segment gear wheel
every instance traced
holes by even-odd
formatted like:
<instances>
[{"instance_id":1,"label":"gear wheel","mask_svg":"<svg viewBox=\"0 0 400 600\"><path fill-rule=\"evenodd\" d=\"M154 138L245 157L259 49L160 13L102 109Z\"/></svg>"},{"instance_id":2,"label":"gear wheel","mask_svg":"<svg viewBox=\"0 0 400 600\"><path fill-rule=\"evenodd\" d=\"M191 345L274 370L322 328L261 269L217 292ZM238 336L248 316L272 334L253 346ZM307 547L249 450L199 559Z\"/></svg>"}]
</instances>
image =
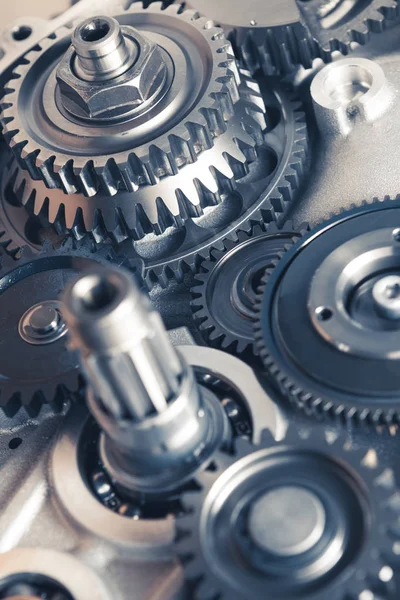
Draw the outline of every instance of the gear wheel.
<instances>
[{"instance_id":1,"label":"gear wheel","mask_svg":"<svg viewBox=\"0 0 400 600\"><path fill-rule=\"evenodd\" d=\"M41 216L39 217L29 212L25 206L22 206L13 190L20 169L19 168L14 158L9 158L8 163L4 161L1 166L3 175L1 180L0 189L0 246L4 248L8 254L15 255L18 251L20 247L27 245L33 250L38 251L45 241L49 241L52 245L57 246L62 242L64 236L58 234L53 226Z\"/></svg>"},{"instance_id":2,"label":"gear wheel","mask_svg":"<svg viewBox=\"0 0 400 600\"><path fill-rule=\"evenodd\" d=\"M49 182L32 179L28 171L20 168L14 182L14 192L22 205L30 206L30 212L56 225L58 230L67 232L71 229L78 238L90 231L98 243L110 237L118 243L128 237L140 240L148 234L160 235L171 227L179 229L188 218L203 216L208 207L222 203L228 190L233 191L238 185L236 180L245 176L248 170L247 159L251 162L255 145L246 131L252 130L260 145L263 140L262 131L266 129L264 113L265 107L257 86L245 70L240 70L239 99L235 106L235 117L228 123L226 132L214 141L214 147L200 156L193 164L188 164L177 173L160 179L155 185L143 186L134 191L120 190L111 200L107 193L100 191L95 195L88 197L81 193L67 194L61 189L57 189Z\"/></svg>"},{"instance_id":3,"label":"gear wheel","mask_svg":"<svg viewBox=\"0 0 400 600\"><path fill-rule=\"evenodd\" d=\"M50 189L57 188L70 195L83 194L93 198L85 203L85 214L80 215L84 198L64 199L60 205L52 204L49 221L64 217L71 228L76 217L91 230L94 226L93 220L105 218L101 211L107 203L105 230L118 226L140 238L151 232L158 234L175 225L180 226L187 218L200 216L206 207L218 203L225 192L235 186L235 178L243 177L257 154L257 145L262 142L262 132L265 127L263 104L255 83L241 78L231 46L220 29L194 11L185 10L181 5L172 5L164 9L159 1L145 9L141 3L134 3L116 18L125 23L132 23L137 30L154 36L160 48L171 56L169 88L164 98L146 113L145 123L134 119L109 123L106 128L64 116L57 103L56 67L70 43L71 32L63 29L41 42L41 46L28 54L25 63L17 67L4 100L3 111L4 134L20 161L34 180L42 179ZM75 147L77 135L81 141L80 148ZM150 134L148 124L154 120L154 126ZM114 203L106 196L115 196ZM65 206L75 206L70 212Z\"/></svg>"},{"instance_id":4,"label":"gear wheel","mask_svg":"<svg viewBox=\"0 0 400 600\"><path fill-rule=\"evenodd\" d=\"M200 491L186 493L182 499L189 513L177 521L178 532L176 546L185 568L186 579L191 598L201 600L283 599L289 600L305 596L309 600L332 600L372 598L397 599L399 593L393 546L398 537L393 528L395 513L389 502L396 492L378 481L384 470L380 465L372 468L365 464L363 452L348 448L348 436L342 432L332 441L321 426L314 427L307 438L291 424L283 441L277 443L267 431L258 447L243 439L237 441L234 457L221 452L214 457L212 468L198 475L196 482Z\"/></svg>"},{"instance_id":5,"label":"gear wheel","mask_svg":"<svg viewBox=\"0 0 400 600\"><path fill-rule=\"evenodd\" d=\"M218 23L223 24L228 37L231 41L236 53L253 74L261 68L266 76L291 73L300 64L307 68L311 68L314 59L320 57L326 62L331 61L331 53L322 51L319 45L300 21L300 15L295 0L252 0L246 3L241 0L221 0L217 2L198 0L191 0L190 6L205 14Z\"/></svg>"},{"instance_id":6,"label":"gear wheel","mask_svg":"<svg viewBox=\"0 0 400 600\"><path fill-rule=\"evenodd\" d=\"M200 272L196 274L191 291L193 299L191 303L195 321L207 344L237 354L244 354L249 351L255 355L253 324L255 317L254 307L258 288L265 271L281 254L288 244L298 240L305 231L295 232L290 222L286 222L281 230L273 223L266 234L257 226L251 235L239 231L237 241L226 240L223 251L211 249L209 260L202 263Z\"/></svg>"},{"instance_id":7,"label":"gear wheel","mask_svg":"<svg viewBox=\"0 0 400 600\"><path fill-rule=\"evenodd\" d=\"M299 64L307 69L312 67L314 59L319 58L326 62L331 62L333 51L337 50L347 55L352 41L364 44L368 42L370 32L382 32L387 22L394 19L398 16L398 0L357 0L348 4L342 0L253 0L249 2L226 0L216 2L200 0L191 0L190 5L224 26L237 54L252 74L261 68L266 76L292 73Z\"/></svg>"},{"instance_id":8,"label":"gear wheel","mask_svg":"<svg viewBox=\"0 0 400 600\"><path fill-rule=\"evenodd\" d=\"M260 68L266 76L278 76L292 73L300 65L307 69L312 68L314 59L320 58L326 63L331 62L332 53L323 49L311 35L306 27L300 21L292 24L268 28L257 27L248 29L234 29L228 36L235 50L251 73L256 73Z\"/></svg>"},{"instance_id":9,"label":"gear wheel","mask_svg":"<svg viewBox=\"0 0 400 600\"><path fill-rule=\"evenodd\" d=\"M343 0L297 0L302 19L314 38L325 52L341 51L344 55L348 53L352 42L364 45L368 42L371 32L378 33L384 31L387 21L396 19L399 13L398 0L369 0L346 4Z\"/></svg>"},{"instance_id":10,"label":"gear wheel","mask_svg":"<svg viewBox=\"0 0 400 600\"><path fill-rule=\"evenodd\" d=\"M166 288L171 279L181 282L186 273L196 274L202 261L209 258L211 248L223 252L227 241L237 242L239 230L249 235L256 225L270 224L275 221L282 222L295 198L304 174L308 167L308 142L307 127L302 106L296 98L282 89L273 79L266 79L263 83L262 94L265 102L268 127L264 135L264 143L259 152L259 159L251 164L248 175L239 180L235 192L226 194L223 203L207 210L203 216L186 221L184 229L171 228L162 236L149 235L141 240L127 240L121 247L124 254L130 257L143 259L145 266L145 279L149 290L157 283Z\"/></svg>"},{"instance_id":11,"label":"gear wheel","mask_svg":"<svg viewBox=\"0 0 400 600\"><path fill-rule=\"evenodd\" d=\"M57 249L46 243L37 255L27 245L20 250L20 258L16 260L7 254L0 255L0 311L3 316L1 320L0 383L0 406L8 417L12 417L23 407L31 418L38 414L42 405L47 402L56 410L60 410L65 400L80 389L81 382L78 356L67 349L65 334L67 330L60 311L59 295L68 280L74 277L81 270L111 261L122 264L123 260L107 247L95 249L93 242L84 241L77 243L69 238Z\"/></svg>"},{"instance_id":12,"label":"gear wheel","mask_svg":"<svg viewBox=\"0 0 400 600\"><path fill-rule=\"evenodd\" d=\"M398 338L399 316L392 304L396 305L397 281L400 265L396 224L400 218L400 200L396 199L364 205L343 213L324 223L307 235L285 254L273 270L267 270L257 302L258 317L255 325L256 347L270 375L284 396L311 415L372 426L398 424L400 420L399 397L400 383L398 366L400 351Z\"/></svg>"}]
</instances>

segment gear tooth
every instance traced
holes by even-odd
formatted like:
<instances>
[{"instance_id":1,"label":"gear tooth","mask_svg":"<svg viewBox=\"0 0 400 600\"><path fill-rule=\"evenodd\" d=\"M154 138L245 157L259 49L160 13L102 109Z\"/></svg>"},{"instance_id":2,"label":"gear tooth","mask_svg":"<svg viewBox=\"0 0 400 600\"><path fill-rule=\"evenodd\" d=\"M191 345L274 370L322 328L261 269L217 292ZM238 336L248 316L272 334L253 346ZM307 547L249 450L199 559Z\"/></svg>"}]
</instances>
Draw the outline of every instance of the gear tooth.
<instances>
[{"instance_id":1,"label":"gear tooth","mask_svg":"<svg viewBox=\"0 0 400 600\"><path fill-rule=\"evenodd\" d=\"M215 99L218 107L203 108L199 109L201 114L204 118L207 126L206 129L211 139L216 138L223 134L226 130L226 124L224 118L224 111L220 106L222 103L222 98L228 99L228 94L224 94L214 94Z\"/></svg>"},{"instance_id":2,"label":"gear tooth","mask_svg":"<svg viewBox=\"0 0 400 600\"><path fill-rule=\"evenodd\" d=\"M208 128L207 123L205 119L203 119L203 123L189 122L186 123L185 126L189 133L190 141L189 140L191 155L193 160L196 160L197 156L205 150L211 148L213 143L211 133Z\"/></svg>"},{"instance_id":3,"label":"gear tooth","mask_svg":"<svg viewBox=\"0 0 400 600\"><path fill-rule=\"evenodd\" d=\"M198 194L197 189L193 182L189 182L189 189L183 189L176 190L176 198L179 208L179 213L184 221L190 218L195 218L200 216L204 213L202 207L200 203L200 199Z\"/></svg>"},{"instance_id":4,"label":"gear tooth","mask_svg":"<svg viewBox=\"0 0 400 600\"><path fill-rule=\"evenodd\" d=\"M81 190L86 196L91 197L98 193L99 186L93 160L89 160L83 167L80 176Z\"/></svg>"},{"instance_id":5,"label":"gear tooth","mask_svg":"<svg viewBox=\"0 0 400 600\"><path fill-rule=\"evenodd\" d=\"M103 191L110 196L114 196L118 191L121 185L121 174L119 169L114 158L109 158L105 166L101 169L99 168L98 176L100 180L100 185Z\"/></svg>"},{"instance_id":6,"label":"gear tooth","mask_svg":"<svg viewBox=\"0 0 400 600\"><path fill-rule=\"evenodd\" d=\"M155 184L161 179L167 176L175 174L175 172L171 165L169 158L166 152L156 146L153 143L149 148L149 163L146 165L149 171L152 175L152 179L154 184Z\"/></svg>"},{"instance_id":7,"label":"gear tooth","mask_svg":"<svg viewBox=\"0 0 400 600\"><path fill-rule=\"evenodd\" d=\"M157 216L153 224L156 230L156 234L160 234L167 230L168 228L173 226L175 222L174 217L171 212L162 198L157 198L156 202Z\"/></svg>"},{"instance_id":8,"label":"gear tooth","mask_svg":"<svg viewBox=\"0 0 400 600\"><path fill-rule=\"evenodd\" d=\"M177 168L179 169L183 167L187 164L189 164L193 162L189 144L187 140L181 138L176 135L171 135L168 137L171 150Z\"/></svg>"},{"instance_id":9,"label":"gear tooth","mask_svg":"<svg viewBox=\"0 0 400 600\"><path fill-rule=\"evenodd\" d=\"M63 167L54 167L54 157L52 157L52 171L49 175L48 180L46 180L48 187L53 188L60 188L67 194L74 194L78 192L78 188L77 179L74 170L74 163L72 159L67 161Z\"/></svg>"}]
</instances>

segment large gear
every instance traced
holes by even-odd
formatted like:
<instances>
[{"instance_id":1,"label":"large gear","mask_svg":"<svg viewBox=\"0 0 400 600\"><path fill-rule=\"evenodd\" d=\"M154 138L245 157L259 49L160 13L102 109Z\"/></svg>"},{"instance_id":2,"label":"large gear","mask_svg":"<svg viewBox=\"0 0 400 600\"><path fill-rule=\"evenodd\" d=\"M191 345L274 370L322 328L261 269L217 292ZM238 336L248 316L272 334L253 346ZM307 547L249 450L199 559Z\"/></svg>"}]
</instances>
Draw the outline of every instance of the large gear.
<instances>
[{"instance_id":1,"label":"large gear","mask_svg":"<svg viewBox=\"0 0 400 600\"><path fill-rule=\"evenodd\" d=\"M304 232L295 232L289 221L279 230L273 223L265 234L258 226L250 235L239 231L237 242L227 240L223 251L211 249L209 260L202 263L200 271L196 274L194 284L191 289L193 314L199 330L208 344L238 354L255 353L254 342L253 323L256 317L254 309L258 288L265 271L269 267L277 260L288 245L299 239Z\"/></svg>"},{"instance_id":2,"label":"large gear","mask_svg":"<svg viewBox=\"0 0 400 600\"><path fill-rule=\"evenodd\" d=\"M392 549L395 537L389 531L395 512L389 508L390 499L397 490L393 487L386 488L377 482L384 471L383 465L367 466L363 460L365 453L349 447L347 434L341 433L332 441L321 426L316 426L305 436L292 424L282 442L276 442L267 431L258 447L243 439L236 442L234 456L221 452L214 457L212 468L198 475L196 481L198 491L186 493L184 499L188 514L178 521L177 550L183 561L190 598L202 600L243 600L250 597L255 600L307 598L307 600L379 598L399 598L398 578L395 574L396 556Z\"/></svg>"},{"instance_id":3,"label":"large gear","mask_svg":"<svg viewBox=\"0 0 400 600\"><path fill-rule=\"evenodd\" d=\"M397 367L399 359L398 318L395 308L398 272L400 268L396 225L400 215L400 201L387 200L364 205L343 213L314 229L285 254L274 270L267 271L259 297L256 331L256 345L268 371L284 396L310 414L375 426L397 424L400 420L400 381Z\"/></svg>"},{"instance_id":4,"label":"large gear","mask_svg":"<svg viewBox=\"0 0 400 600\"><path fill-rule=\"evenodd\" d=\"M357 1L348 4L342 0L296 0L303 20L311 34L325 52L339 51L347 55L353 41L363 45L369 41L371 32L376 33L381 33L389 21L396 19L399 13L399 7L398 0L377 0Z\"/></svg>"},{"instance_id":5,"label":"large gear","mask_svg":"<svg viewBox=\"0 0 400 600\"><path fill-rule=\"evenodd\" d=\"M0 346L0 406L10 418L23 407L30 416L37 415L43 403L48 403L58 411L66 399L79 390L82 382L78 356L67 349L65 334L67 330L63 320L58 297L67 282L83 269L108 264L110 260L119 265L124 260L116 256L109 247L95 249L92 242L84 241L77 243L70 239L65 241L57 250L48 243L36 254L28 247L23 247L17 260L6 254L1 255L0 282L1 335Z\"/></svg>"},{"instance_id":6,"label":"large gear","mask_svg":"<svg viewBox=\"0 0 400 600\"><path fill-rule=\"evenodd\" d=\"M233 191L240 185L236 182L248 173L247 159L251 162L251 154L255 146L246 132L252 129L259 144L263 141L262 132L266 127L264 115L265 107L257 85L249 76L247 72L240 69L239 99L235 106L235 117L229 122L226 132L214 141L214 147L200 155L194 163L188 164L178 172L158 180L156 184L139 187L135 190L119 190L112 199L102 190L89 198L82 193L67 194L50 183L32 178L27 170L20 168L14 182L14 191L23 205L28 205L33 214L39 215L64 231L73 230L76 235L82 236L87 232L93 233L98 242L110 237L118 242L127 237L141 239L147 234L160 234L170 227L180 228L188 218L201 217L207 208L223 202L228 191Z\"/></svg>"},{"instance_id":7,"label":"large gear","mask_svg":"<svg viewBox=\"0 0 400 600\"><path fill-rule=\"evenodd\" d=\"M262 131L265 126L262 101L254 83L242 82L230 44L219 29L199 14L176 5L164 9L158 1L144 9L142 3L135 3L116 17L123 23L133 24L137 30L153 38L168 56L169 73L168 87L162 100L147 111L145 122L133 119L107 124L107 128L65 117L57 103L58 90L55 70L71 39L70 31L63 29L43 41L40 47L28 54L24 63L15 70L4 100L3 117L4 133L14 151L33 179L42 179L51 188L58 188L69 194L82 193L89 197L96 196L93 207L85 216L89 226L96 216L96 203L98 198L100 211L106 202L115 209L106 218L127 229L143 234L153 231L158 233L193 216L201 216L205 207L220 202L220 195L235 184L235 177L243 176L256 156L257 145L262 142ZM117 196L119 191L129 192L125 198L121 196L121 205L102 196ZM85 150L81 153L76 146L76 136L85 139ZM72 212L66 219L72 223L75 216ZM154 123L150 133L147 123ZM204 55L208 59L200 64Z\"/></svg>"},{"instance_id":8,"label":"large gear","mask_svg":"<svg viewBox=\"0 0 400 600\"><path fill-rule=\"evenodd\" d=\"M291 94L285 91L272 79L266 79L263 83L263 97L265 101L268 127L264 135L264 144L259 154L259 159L250 165L249 174L237 182L237 189L232 193L226 195L224 202L206 212L204 216L187 221L184 228L171 228L162 236L149 235L141 240L128 240L122 244L122 252L129 257L143 259L147 286L151 289L156 282L165 287L171 279L182 281L186 273L196 273L202 261L209 258L211 247L222 252L228 240L237 242L239 231L250 234L256 225L270 224L275 221L282 223L294 199L308 166L308 140L307 127L301 103Z\"/></svg>"}]
</instances>

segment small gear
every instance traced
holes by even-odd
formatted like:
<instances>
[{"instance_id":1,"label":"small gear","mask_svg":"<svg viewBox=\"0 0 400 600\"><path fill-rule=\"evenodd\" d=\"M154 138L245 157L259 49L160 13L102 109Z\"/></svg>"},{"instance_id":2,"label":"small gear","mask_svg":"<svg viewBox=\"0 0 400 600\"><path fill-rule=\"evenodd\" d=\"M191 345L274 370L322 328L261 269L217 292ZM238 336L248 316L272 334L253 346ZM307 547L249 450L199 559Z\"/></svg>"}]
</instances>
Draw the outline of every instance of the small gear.
<instances>
[{"instance_id":1,"label":"small gear","mask_svg":"<svg viewBox=\"0 0 400 600\"><path fill-rule=\"evenodd\" d=\"M322 427L316 425L306 436L291 424L283 441L277 443L269 432L265 433L259 447L244 439L237 440L234 457L221 452L214 457L211 468L198 475L196 481L198 491L185 493L182 499L188 513L177 521L177 552L183 561L190 598L202 600L284 599L289 600L305 596L309 600L379 598L396 600L399 595L395 549L399 537L393 527L397 511L391 500L397 491L395 485L387 487L378 479L385 473L382 465L369 466L362 452L349 446L347 434L328 435Z\"/></svg>"},{"instance_id":2,"label":"small gear","mask_svg":"<svg viewBox=\"0 0 400 600\"><path fill-rule=\"evenodd\" d=\"M190 5L223 26L237 54L250 71L254 73L261 68L266 76L287 74L293 72L297 65L302 65L306 68L311 68L313 60L319 56L326 62L331 61L331 53L323 51L304 25L300 21L300 15L295 0L253 0L245 3L241 0L221 0L217 2L198 0L191 0Z\"/></svg>"},{"instance_id":3,"label":"small gear","mask_svg":"<svg viewBox=\"0 0 400 600\"><path fill-rule=\"evenodd\" d=\"M93 242L84 241L77 243L69 238L57 250L48 243L36 254L26 245L20 251L20 258L15 259L6 254L0 255L0 310L1 314L0 367L0 406L10 418L23 407L30 416L36 416L44 402L48 403L56 410L60 410L65 399L80 389L81 379L78 356L67 349L65 336L67 330L58 298L67 281L75 276L80 270L100 264L107 264L110 260L118 264L123 263L123 259L117 256L107 247L95 249Z\"/></svg>"},{"instance_id":4,"label":"small gear","mask_svg":"<svg viewBox=\"0 0 400 600\"><path fill-rule=\"evenodd\" d=\"M371 33L381 33L389 21L396 19L399 13L399 7L398 0L372 0L352 2L347 4L344 0L297 0L297 5L301 14L302 21L307 27L311 34L325 52L339 51L347 55L353 41L363 45L368 42Z\"/></svg>"},{"instance_id":5,"label":"small gear","mask_svg":"<svg viewBox=\"0 0 400 600\"><path fill-rule=\"evenodd\" d=\"M254 27L247 29L235 29L230 32L229 37L235 50L251 73L256 73L260 68L266 76L279 76L293 73L298 66L302 66L307 69L312 68L314 59L319 58L327 63L332 61L332 53L323 49L313 37L305 26L300 21L289 25L284 25L271 28Z\"/></svg>"},{"instance_id":6,"label":"small gear","mask_svg":"<svg viewBox=\"0 0 400 600\"><path fill-rule=\"evenodd\" d=\"M55 195L54 202L49 204L49 222L63 218L71 229L77 220L91 230L98 220L106 231L118 227L142 237L147 233L161 233L169 227L179 226L188 218L201 216L205 208L220 202L225 192L235 186L235 179L245 176L249 165L256 157L265 124L262 99L254 82L242 79L230 44L224 36L222 29L213 26L212 22L177 4L164 8L160 2L151 3L146 9L137 1L115 18L134 25L136 30L153 36L165 57L169 78L164 97L143 113L130 118L108 122L106 127L71 116L67 118L59 106L59 87L56 77L57 67L71 40L71 31L64 29L58 31L25 57L24 63L15 70L4 99L2 120L5 136L21 163L34 180L42 179L50 189L59 189L72 196L72 200Z\"/></svg>"},{"instance_id":7,"label":"small gear","mask_svg":"<svg viewBox=\"0 0 400 600\"><path fill-rule=\"evenodd\" d=\"M235 107L237 119L232 125L237 130L232 139L233 146L229 148L222 140L215 140L214 148L175 174L161 179L155 184L132 190L119 190L112 199L103 190L88 198L82 193L67 194L53 185L32 177L26 169L20 168L14 179L13 190L22 205L26 205L31 213L55 225L59 231L72 231L77 238L83 237L87 232L92 233L98 243L110 237L117 243L129 237L138 240L149 234L159 235L172 227L179 230L187 219L202 216L207 209L223 202L228 189L232 192L238 187L236 181L246 175L248 169L244 151L251 163L250 151L244 150L244 139L248 134L244 131L253 128L254 134L260 144L263 140L262 131L266 129L264 114L265 107L257 85L244 69L240 69L241 81L238 88L240 97ZM253 144L248 139L249 147Z\"/></svg>"},{"instance_id":8,"label":"small gear","mask_svg":"<svg viewBox=\"0 0 400 600\"><path fill-rule=\"evenodd\" d=\"M277 385L283 396L311 415L372 426L398 424L400 420L400 371L397 366L400 359L399 325L400 316L397 297L400 263L398 229L395 225L400 219L400 201L397 199L363 205L341 214L314 229L284 255L273 270L267 270L257 302L258 317L255 325L256 347L270 375Z\"/></svg>"},{"instance_id":9,"label":"small gear","mask_svg":"<svg viewBox=\"0 0 400 600\"><path fill-rule=\"evenodd\" d=\"M243 354L250 350L254 354L254 340L253 323L256 317L254 310L257 292L266 268L276 261L288 245L295 242L304 234L303 227L299 233L293 230L291 223L287 221L281 230L273 223L265 234L258 226L250 235L239 231L237 242L227 240L223 251L211 249L209 260L202 263L201 271L197 273L191 291L193 299L191 305L195 320L201 333L208 344L238 354Z\"/></svg>"},{"instance_id":10,"label":"small gear","mask_svg":"<svg viewBox=\"0 0 400 600\"><path fill-rule=\"evenodd\" d=\"M128 240L121 245L122 252L129 257L142 259L145 264L145 279L149 290L157 283L166 288L170 280L182 281L186 273L196 274L202 261L209 258L210 248L223 252L227 241L237 242L239 230L250 235L256 225L270 224L275 221L282 223L296 195L309 163L307 126L301 103L291 94L283 90L274 79L265 79L262 92L266 107L268 127L264 135L264 145L260 148L258 160L251 164L248 175L238 181L236 190L225 195L224 201L217 206L207 209L204 215L186 222L184 228L170 228L161 237L151 234L140 240Z\"/></svg>"},{"instance_id":11,"label":"small gear","mask_svg":"<svg viewBox=\"0 0 400 600\"><path fill-rule=\"evenodd\" d=\"M191 0L190 5L220 24L224 25L236 53L253 75L260 68L266 76L292 73L300 64L307 69L312 67L314 59L319 58L326 62L331 62L333 51L337 50L347 55L352 41L364 44L368 42L370 32L382 32L387 22L396 18L398 14L398 0L377 0L357 1L348 3L341 0L253 0L246 2L239 0L221 0L217 2L198 0Z\"/></svg>"}]
</instances>

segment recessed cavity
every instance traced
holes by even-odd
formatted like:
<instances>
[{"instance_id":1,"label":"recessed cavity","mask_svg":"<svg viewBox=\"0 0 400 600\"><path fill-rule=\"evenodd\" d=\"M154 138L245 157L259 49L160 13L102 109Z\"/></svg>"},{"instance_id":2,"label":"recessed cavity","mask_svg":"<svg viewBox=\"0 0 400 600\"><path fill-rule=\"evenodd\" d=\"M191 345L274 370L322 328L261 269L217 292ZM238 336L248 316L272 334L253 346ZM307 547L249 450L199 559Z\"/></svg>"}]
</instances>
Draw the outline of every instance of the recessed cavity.
<instances>
[{"instance_id":1,"label":"recessed cavity","mask_svg":"<svg viewBox=\"0 0 400 600\"><path fill-rule=\"evenodd\" d=\"M91 43L99 41L106 37L110 30L110 25L107 20L101 19L95 19L83 25L80 31L80 36L83 41Z\"/></svg>"},{"instance_id":2,"label":"recessed cavity","mask_svg":"<svg viewBox=\"0 0 400 600\"><path fill-rule=\"evenodd\" d=\"M12 31L12 36L13 40L18 41L23 41L27 39L32 33L32 28L28 26L20 25L22 26L15 27Z\"/></svg>"},{"instance_id":3,"label":"recessed cavity","mask_svg":"<svg viewBox=\"0 0 400 600\"><path fill-rule=\"evenodd\" d=\"M321 321L325 322L331 319L333 315L333 311L329 308L320 306L322 307L318 307L315 311L316 316L319 321Z\"/></svg>"},{"instance_id":4,"label":"recessed cavity","mask_svg":"<svg viewBox=\"0 0 400 600\"><path fill-rule=\"evenodd\" d=\"M11 439L8 445L9 449L14 450L18 448L22 443L23 440L21 438L17 437Z\"/></svg>"},{"instance_id":5,"label":"recessed cavity","mask_svg":"<svg viewBox=\"0 0 400 600\"><path fill-rule=\"evenodd\" d=\"M113 304L119 293L119 288L115 282L108 275L89 275L81 279L75 284L73 293L81 309L93 313L105 309Z\"/></svg>"},{"instance_id":6,"label":"recessed cavity","mask_svg":"<svg viewBox=\"0 0 400 600\"><path fill-rule=\"evenodd\" d=\"M359 65L350 63L348 64L340 64L329 70L324 81L324 89L325 93L333 102L337 102L342 106L346 107L356 101L367 93L373 85L373 77L370 71Z\"/></svg>"}]
</instances>

